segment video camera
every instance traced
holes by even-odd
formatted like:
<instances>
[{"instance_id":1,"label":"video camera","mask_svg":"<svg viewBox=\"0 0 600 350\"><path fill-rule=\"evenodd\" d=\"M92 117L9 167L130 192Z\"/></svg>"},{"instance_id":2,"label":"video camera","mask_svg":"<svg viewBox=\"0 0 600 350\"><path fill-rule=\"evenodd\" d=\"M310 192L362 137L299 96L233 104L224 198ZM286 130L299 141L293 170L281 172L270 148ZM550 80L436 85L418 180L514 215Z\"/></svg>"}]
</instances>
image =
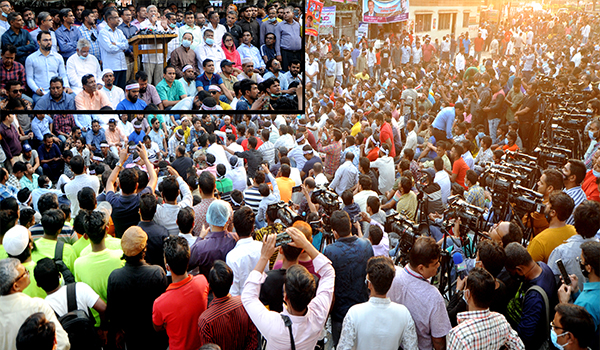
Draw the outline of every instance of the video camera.
<instances>
[{"instance_id":1,"label":"video camera","mask_svg":"<svg viewBox=\"0 0 600 350\"><path fill-rule=\"evenodd\" d=\"M268 205L267 212L272 211L276 211L278 219L279 219L284 227L290 227L297 221L302 220L302 217L295 212L295 211L290 208L289 204L282 201L278 201L280 202Z\"/></svg>"},{"instance_id":2,"label":"video camera","mask_svg":"<svg viewBox=\"0 0 600 350\"><path fill-rule=\"evenodd\" d=\"M543 168L559 168L563 166L572 156L572 151L568 149L560 147L554 146L551 144L541 144L535 148L534 153L536 153L538 158L538 164Z\"/></svg>"},{"instance_id":3,"label":"video camera","mask_svg":"<svg viewBox=\"0 0 600 350\"><path fill-rule=\"evenodd\" d=\"M394 233L399 236L397 248L397 254L394 263L404 265L408 262L408 254L412 248L416 239L420 236L419 231L419 226L394 210L391 210L387 216L384 227L386 232L390 233Z\"/></svg>"}]
</instances>

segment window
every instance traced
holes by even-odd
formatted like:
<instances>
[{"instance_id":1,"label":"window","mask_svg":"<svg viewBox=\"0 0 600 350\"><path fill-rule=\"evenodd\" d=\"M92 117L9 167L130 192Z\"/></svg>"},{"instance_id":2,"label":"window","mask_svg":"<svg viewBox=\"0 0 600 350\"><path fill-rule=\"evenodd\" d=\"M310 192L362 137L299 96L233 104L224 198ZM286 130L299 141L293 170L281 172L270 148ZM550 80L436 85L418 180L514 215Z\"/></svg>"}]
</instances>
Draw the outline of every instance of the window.
<instances>
[{"instance_id":1,"label":"window","mask_svg":"<svg viewBox=\"0 0 600 350\"><path fill-rule=\"evenodd\" d=\"M416 33L423 32L427 32L431 30L432 15L430 14L420 14L422 15L417 14L416 16L415 14L415 31Z\"/></svg>"},{"instance_id":2,"label":"window","mask_svg":"<svg viewBox=\"0 0 600 350\"><path fill-rule=\"evenodd\" d=\"M448 13L443 13L445 14L439 14L439 21L438 30L446 30L450 29L452 20L452 14Z\"/></svg>"},{"instance_id":3,"label":"window","mask_svg":"<svg viewBox=\"0 0 600 350\"><path fill-rule=\"evenodd\" d=\"M470 12L464 12L463 15L463 28L468 28L469 26L469 20Z\"/></svg>"}]
</instances>

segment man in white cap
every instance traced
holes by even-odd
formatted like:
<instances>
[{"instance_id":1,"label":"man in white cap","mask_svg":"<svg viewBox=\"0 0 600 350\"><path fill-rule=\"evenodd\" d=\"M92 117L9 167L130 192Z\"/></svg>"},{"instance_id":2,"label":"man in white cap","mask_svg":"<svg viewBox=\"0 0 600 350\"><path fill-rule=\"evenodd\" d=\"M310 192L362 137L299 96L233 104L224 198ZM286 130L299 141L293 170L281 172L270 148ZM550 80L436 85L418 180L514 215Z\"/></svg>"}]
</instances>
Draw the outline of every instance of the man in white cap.
<instances>
[{"instance_id":1,"label":"man in white cap","mask_svg":"<svg viewBox=\"0 0 600 350\"><path fill-rule=\"evenodd\" d=\"M0 348L5 349L16 349L16 340L19 329L25 320L32 314L40 312L44 314L47 320L54 323L56 331L56 350L68 350L70 347L68 336L59 322L53 309L41 298L32 298L22 292L31 284L29 271L20 263L18 259L10 258L0 260L0 313L2 316L0 319Z\"/></svg>"},{"instance_id":2,"label":"man in white cap","mask_svg":"<svg viewBox=\"0 0 600 350\"><path fill-rule=\"evenodd\" d=\"M187 94L188 97L194 97L197 93L196 83L195 78L196 80L196 74L193 66L189 64L184 66L182 70L182 76L179 80Z\"/></svg>"},{"instance_id":3,"label":"man in white cap","mask_svg":"<svg viewBox=\"0 0 600 350\"><path fill-rule=\"evenodd\" d=\"M210 85L208 90L212 96L218 103L220 107L224 110L231 110L232 108L229 104L222 101L220 99L222 92L221 88L218 86L214 85Z\"/></svg>"},{"instance_id":4,"label":"man in white cap","mask_svg":"<svg viewBox=\"0 0 600 350\"><path fill-rule=\"evenodd\" d=\"M104 12L104 18L107 24L107 26L101 30L99 34L100 50L102 58L102 62L104 69L112 69L114 73L115 84L121 88L125 87L127 71L127 61L124 52L129 49L129 43L122 31L116 27L119 25L119 16L117 10L113 8L110 8Z\"/></svg>"},{"instance_id":5,"label":"man in white cap","mask_svg":"<svg viewBox=\"0 0 600 350\"><path fill-rule=\"evenodd\" d=\"M142 110L147 107L147 103L139 97L140 93L140 84L134 80L129 80L125 88L126 93L124 97L118 104L115 109L120 111L125 110Z\"/></svg>"},{"instance_id":6,"label":"man in white cap","mask_svg":"<svg viewBox=\"0 0 600 350\"><path fill-rule=\"evenodd\" d=\"M112 109L116 109L117 105L125 98L125 95L123 89L119 87L114 85L115 79L113 70L107 68L102 71L102 75L101 80L102 78L103 86L102 91L106 94L110 101Z\"/></svg>"},{"instance_id":7,"label":"man in white cap","mask_svg":"<svg viewBox=\"0 0 600 350\"><path fill-rule=\"evenodd\" d=\"M243 58L242 61L242 68L243 72L238 75L237 77L239 81L241 81L245 79L249 79L253 81L258 84L262 82L264 80L263 77L256 73L255 66L255 64L251 58Z\"/></svg>"},{"instance_id":8,"label":"man in white cap","mask_svg":"<svg viewBox=\"0 0 600 350\"><path fill-rule=\"evenodd\" d=\"M46 298L46 292L35 284L35 279L33 275L36 264L32 259L31 254L33 247L33 242L30 231L25 227L20 225L16 225L6 232L3 239L3 245L9 258L15 258L19 260L27 270L32 283L30 283L22 292L32 297Z\"/></svg>"}]
</instances>

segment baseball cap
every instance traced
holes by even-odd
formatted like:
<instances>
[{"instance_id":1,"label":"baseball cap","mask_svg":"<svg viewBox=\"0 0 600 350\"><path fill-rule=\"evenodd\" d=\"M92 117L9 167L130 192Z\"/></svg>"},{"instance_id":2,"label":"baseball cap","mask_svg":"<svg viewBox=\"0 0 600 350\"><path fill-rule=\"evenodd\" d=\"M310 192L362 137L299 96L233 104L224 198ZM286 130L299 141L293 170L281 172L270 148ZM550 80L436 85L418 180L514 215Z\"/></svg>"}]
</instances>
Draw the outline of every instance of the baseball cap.
<instances>
[{"instance_id":1,"label":"baseball cap","mask_svg":"<svg viewBox=\"0 0 600 350\"><path fill-rule=\"evenodd\" d=\"M109 124L112 123L116 123L116 119L114 118L110 118L108 122Z\"/></svg>"},{"instance_id":2,"label":"baseball cap","mask_svg":"<svg viewBox=\"0 0 600 350\"><path fill-rule=\"evenodd\" d=\"M23 147L23 151L26 152L32 151L32 149L30 145L28 144L24 144Z\"/></svg>"},{"instance_id":3,"label":"baseball cap","mask_svg":"<svg viewBox=\"0 0 600 350\"><path fill-rule=\"evenodd\" d=\"M229 60L225 59L226 60L222 60L220 64L221 68L225 66L231 66L235 63Z\"/></svg>"},{"instance_id":4,"label":"baseball cap","mask_svg":"<svg viewBox=\"0 0 600 350\"><path fill-rule=\"evenodd\" d=\"M14 227L8 230L4 236L3 241L3 246L6 252L7 253L12 256L17 256L21 254L27 247L29 243L30 234L28 229L26 227L19 225L15 225Z\"/></svg>"},{"instance_id":5,"label":"baseball cap","mask_svg":"<svg viewBox=\"0 0 600 350\"><path fill-rule=\"evenodd\" d=\"M123 253L127 256L132 257L137 255L143 251L146 246L147 241L148 237L146 233L138 226L130 226L124 233L121 239L121 245Z\"/></svg>"}]
</instances>

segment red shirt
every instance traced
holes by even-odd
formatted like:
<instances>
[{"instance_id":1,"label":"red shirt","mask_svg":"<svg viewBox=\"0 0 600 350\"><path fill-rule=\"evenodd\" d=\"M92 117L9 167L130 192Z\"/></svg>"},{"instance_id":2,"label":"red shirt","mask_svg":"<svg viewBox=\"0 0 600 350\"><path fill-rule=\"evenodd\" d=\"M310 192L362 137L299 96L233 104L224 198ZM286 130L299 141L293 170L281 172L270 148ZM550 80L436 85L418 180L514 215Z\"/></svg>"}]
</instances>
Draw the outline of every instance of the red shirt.
<instances>
[{"instance_id":1,"label":"red shirt","mask_svg":"<svg viewBox=\"0 0 600 350\"><path fill-rule=\"evenodd\" d=\"M586 173L584 180L581 185L582 190L584 191L586 195L588 200L600 201L600 193L597 186L596 182L596 178L594 175L592 169Z\"/></svg>"},{"instance_id":2,"label":"red shirt","mask_svg":"<svg viewBox=\"0 0 600 350\"><path fill-rule=\"evenodd\" d=\"M462 157L460 157L455 161L454 162L452 172L453 174L457 174L457 178L456 178L455 182L462 186L465 190L469 189L465 186L464 181L466 175L466 171L470 169Z\"/></svg>"},{"instance_id":3,"label":"red shirt","mask_svg":"<svg viewBox=\"0 0 600 350\"><path fill-rule=\"evenodd\" d=\"M483 38L479 37L478 37L474 39L474 48L475 52L480 52L483 50L484 40Z\"/></svg>"},{"instance_id":4,"label":"red shirt","mask_svg":"<svg viewBox=\"0 0 600 350\"><path fill-rule=\"evenodd\" d=\"M370 151L369 152L366 157L372 162L378 159L379 148L377 146Z\"/></svg>"},{"instance_id":5,"label":"red shirt","mask_svg":"<svg viewBox=\"0 0 600 350\"><path fill-rule=\"evenodd\" d=\"M202 345L198 330L198 320L200 316L207 308L207 303L209 286L205 276L201 274L194 277L190 275L182 281L170 284L165 292L158 298L154 301L152 320L155 325L164 325L169 339L169 348L172 350L179 350L198 349Z\"/></svg>"},{"instance_id":6,"label":"red shirt","mask_svg":"<svg viewBox=\"0 0 600 350\"><path fill-rule=\"evenodd\" d=\"M391 157L395 157L396 155L394 142L392 128L390 124L386 122L384 122L382 126L380 132L380 136L379 134L381 144L385 143L389 139L391 142L391 150L390 155Z\"/></svg>"},{"instance_id":7,"label":"red shirt","mask_svg":"<svg viewBox=\"0 0 600 350\"><path fill-rule=\"evenodd\" d=\"M234 134L237 140L238 136L236 127L232 124L229 125L230 132ZM225 125L220 129L220 131L228 133L226 131L228 127L229 126Z\"/></svg>"},{"instance_id":8,"label":"red shirt","mask_svg":"<svg viewBox=\"0 0 600 350\"><path fill-rule=\"evenodd\" d=\"M242 144L241 144L245 152L246 151L248 150L248 139L246 139L242 141ZM257 137L255 137L257 140L257 144L256 149L258 149L263 143L261 139Z\"/></svg>"}]
</instances>

